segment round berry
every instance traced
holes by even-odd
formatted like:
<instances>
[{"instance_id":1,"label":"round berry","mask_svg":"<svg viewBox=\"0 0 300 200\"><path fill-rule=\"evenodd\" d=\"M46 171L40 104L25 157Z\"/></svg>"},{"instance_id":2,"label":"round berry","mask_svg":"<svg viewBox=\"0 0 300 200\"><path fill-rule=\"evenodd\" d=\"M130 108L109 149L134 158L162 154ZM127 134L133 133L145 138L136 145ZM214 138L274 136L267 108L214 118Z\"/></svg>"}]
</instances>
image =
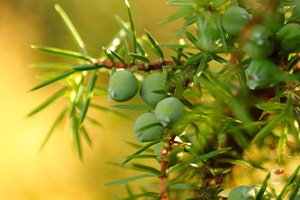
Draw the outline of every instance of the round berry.
<instances>
[{"instance_id":1,"label":"round berry","mask_svg":"<svg viewBox=\"0 0 300 200\"><path fill-rule=\"evenodd\" d=\"M219 29L214 27L210 24L206 24L208 25L205 28L204 33L201 34L200 32L199 37L199 42L200 46L202 46L205 50L212 51L216 50L219 46L216 42L221 38L221 34Z\"/></svg>"},{"instance_id":2,"label":"round berry","mask_svg":"<svg viewBox=\"0 0 300 200\"><path fill-rule=\"evenodd\" d=\"M185 110L184 106L181 101L174 97L169 97L164 99L158 103L155 109L155 113L156 117L165 127L173 124L183 117L184 113L185 115Z\"/></svg>"},{"instance_id":3,"label":"round berry","mask_svg":"<svg viewBox=\"0 0 300 200\"><path fill-rule=\"evenodd\" d=\"M163 131L164 129L163 127L157 119L154 113L149 112L149 113L142 114L142 115L138 117L135 123L134 128L134 135L139 141L140 142L147 142L155 140L162 137L164 133Z\"/></svg>"},{"instance_id":4,"label":"round berry","mask_svg":"<svg viewBox=\"0 0 300 200\"><path fill-rule=\"evenodd\" d=\"M123 71L118 71L113 74L110 78L109 82L108 93L109 99L114 101L121 102L127 101L134 97L135 95L138 91L138 86L139 88L138 82L136 78L132 73L128 71L122 70Z\"/></svg>"},{"instance_id":5,"label":"round berry","mask_svg":"<svg viewBox=\"0 0 300 200\"><path fill-rule=\"evenodd\" d=\"M262 15L262 23L274 33L277 33L284 25L285 20L285 16L283 10L283 8L279 8L275 10L267 7L263 7L260 11L260 12Z\"/></svg>"},{"instance_id":6,"label":"round berry","mask_svg":"<svg viewBox=\"0 0 300 200\"><path fill-rule=\"evenodd\" d=\"M287 24L279 30L278 34L277 41L279 45L280 50L286 53L289 53L300 52L300 26L299 24L291 23L292 24Z\"/></svg>"},{"instance_id":7,"label":"round berry","mask_svg":"<svg viewBox=\"0 0 300 200\"><path fill-rule=\"evenodd\" d=\"M168 86L163 86L161 79L162 76L161 73L153 73L146 77L141 84L140 91L140 95L144 102L149 105L156 105L158 102L167 97Z\"/></svg>"},{"instance_id":8,"label":"round berry","mask_svg":"<svg viewBox=\"0 0 300 200\"><path fill-rule=\"evenodd\" d=\"M229 7L225 12L222 18L222 25L225 31L230 34L233 35L237 36L239 35L241 31L245 26L251 19L252 18L250 14L244 9L240 7Z\"/></svg>"},{"instance_id":9,"label":"round berry","mask_svg":"<svg viewBox=\"0 0 300 200\"><path fill-rule=\"evenodd\" d=\"M273 34L270 29L269 29L265 26L261 25L257 25L253 27L252 27L248 30L247 31L244 36L243 48L245 52L248 56L252 58L261 60L266 58L272 54L274 50L274 45Z\"/></svg>"},{"instance_id":10,"label":"round berry","mask_svg":"<svg viewBox=\"0 0 300 200\"><path fill-rule=\"evenodd\" d=\"M247 75L252 78L251 79L247 81L247 86L248 85L250 89L260 89L265 88L270 85L271 86L273 86L282 81L284 81L283 70L271 61L271 60L266 59L264 60L252 60L248 66L247 69Z\"/></svg>"}]
</instances>

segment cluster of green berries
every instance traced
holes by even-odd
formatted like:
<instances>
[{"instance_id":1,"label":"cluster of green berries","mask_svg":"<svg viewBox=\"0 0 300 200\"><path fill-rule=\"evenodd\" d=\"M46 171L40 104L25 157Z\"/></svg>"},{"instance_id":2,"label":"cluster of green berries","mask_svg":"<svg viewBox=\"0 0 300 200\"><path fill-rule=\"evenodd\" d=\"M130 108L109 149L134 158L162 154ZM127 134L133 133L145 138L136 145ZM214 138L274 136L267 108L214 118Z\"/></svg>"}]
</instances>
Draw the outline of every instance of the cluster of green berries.
<instances>
[{"instance_id":1,"label":"cluster of green berries","mask_svg":"<svg viewBox=\"0 0 300 200\"><path fill-rule=\"evenodd\" d=\"M164 135L164 131L166 127L168 128L181 119L185 112L184 106L180 100L174 97L169 97L168 95L169 85L163 85L161 79L161 73L153 73L146 77L141 84L140 91L140 95L144 102L149 105L155 106L155 113L148 112L140 116L136 121L134 128L134 134L137 139L141 142L146 142L155 140L162 137ZM137 80L133 73L125 70L121 70L114 73L110 78L108 91L109 95L109 99L119 102L123 102L129 100L135 96L138 91L139 85Z\"/></svg>"},{"instance_id":2,"label":"cluster of green berries","mask_svg":"<svg viewBox=\"0 0 300 200\"><path fill-rule=\"evenodd\" d=\"M300 52L300 25L296 23L285 23L285 15L282 7L277 8L273 8L269 5L268 5L256 10L250 14L246 9L234 6L227 9L224 13L221 22L222 28L233 40L238 38L241 42L241 46L239 46L253 61L248 67L247 73L251 78L248 83L249 89L264 88L268 86L273 86L284 79L283 75L283 70L277 66L278 59L275 58L279 55L283 55ZM222 46L217 44L221 39L220 27L216 26L217 23L208 23L203 27L199 29L198 38L198 43L204 50L211 51L222 50ZM296 5L294 9L295 14L299 10L300 5ZM275 75L274 81L268 78ZM300 20L300 14L298 16Z\"/></svg>"},{"instance_id":3,"label":"cluster of green berries","mask_svg":"<svg viewBox=\"0 0 300 200\"><path fill-rule=\"evenodd\" d=\"M256 200L256 198L261 188L259 185L255 185L247 186L241 185L231 190L227 199L230 200ZM262 200L268 200L272 199L272 195L266 190L263 195L261 199Z\"/></svg>"},{"instance_id":4,"label":"cluster of green berries","mask_svg":"<svg viewBox=\"0 0 300 200\"><path fill-rule=\"evenodd\" d=\"M248 11L240 7L231 7L225 11L222 20L222 26L226 32L234 36L241 37L242 43L242 48L247 55L253 59L247 69L247 74L252 78L247 83L250 89L263 88L269 86L273 86L279 82L284 80L283 74L283 70L276 65L276 56L281 55L299 52L300 50L300 24L292 23L285 24L285 15L282 8L278 8L274 9L266 6L252 13L253 17L248 12ZM255 19L256 16L260 20ZM272 79L269 77L275 77Z\"/></svg>"},{"instance_id":5,"label":"cluster of green berries","mask_svg":"<svg viewBox=\"0 0 300 200\"><path fill-rule=\"evenodd\" d=\"M169 86L168 84L164 86L161 81L162 73L152 73L143 80L140 87L140 96L147 105L155 106L155 112L147 112L138 117L134 126L134 136L141 142L148 142L163 138L166 134L166 130L170 128L175 123L182 118L185 113L185 109L183 103L177 98L168 96ZM124 70L119 70L112 75L109 82L108 94L110 99L118 102L122 102L132 99L138 92L139 86L138 81L132 72ZM175 165L182 158L184 149L181 145L181 147L172 148L168 147L171 151L167 155L164 160L168 162L168 167ZM154 154L160 158L161 158L161 150L164 144L160 142L155 145ZM166 143L165 146L169 146Z\"/></svg>"}]
</instances>

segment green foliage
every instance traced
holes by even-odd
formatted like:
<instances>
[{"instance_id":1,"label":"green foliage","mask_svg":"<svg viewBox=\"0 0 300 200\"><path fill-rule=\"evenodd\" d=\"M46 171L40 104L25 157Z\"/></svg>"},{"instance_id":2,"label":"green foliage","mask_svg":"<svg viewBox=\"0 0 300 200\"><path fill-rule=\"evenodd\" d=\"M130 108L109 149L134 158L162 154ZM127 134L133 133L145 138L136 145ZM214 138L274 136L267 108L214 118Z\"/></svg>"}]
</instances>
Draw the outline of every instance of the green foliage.
<instances>
[{"instance_id":1,"label":"green foliage","mask_svg":"<svg viewBox=\"0 0 300 200\"><path fill-rule=\"evenodd\" d=\"M245 0L176 0L167 2L168 5L177 7L177 11L160 23L165 23L183 18L182 29L176 34L175 39L180 38L180 43L161 44L147 31L140 38L136 33L129 3L125 0L129 20L127 24L117 15L116 19L121 29L102 50L97 58L89 56L84 43L64 10L58 4L54 6L78 48L78 52L57 48L32 45L32 48L46 52L74 58L75 64L47 63L38 63L32 67L54 70L54 75L43 75L48 79L29 91L35 91L58 81L64 86L27 115L35 115L58 99L64 97L69 105L64 107L52 126L41 146L43 148L58 125L66 118L70 123L71 138L82 161L82 137L91 148L92 142L86 128L86 120L102 128L102 120L91 116L88 110L93 109L126 119L128 117L114 109L148 112L136 119L133 135L137 138L137 143L128 144L138 149L122 162L115 161L120 166L143 172L142 174L102 185L111 186L151 177L147 181L155 183L156 188L147 183L147 189L141 187L141 193L135 195L126 184L129 197L122 199L134 199L144 197L148 199L221 199L227 195L221 191L226 188L224 177L232 178L230 172L236 165L249 166L257 170L269 171L263 182L253 186L237 186L230 193L227 199L274 199L281 200L286 197L296 200L300 186L299 166L295 166L294 172L288 179L282 190L278 191L272 187L271 177L283 173L287 162L286 158L297 153L300 147L299 126L300 104L299 88L300 84L299 62L300 58L300 31L299 2L290 0L264 0L259 2L257 7L249 7ZM118 104L110 107L96 104L92 100L94 96L107 96ZM97 79L100 73L111 73L108 89L97 87ZM269 157L259 159L249 156L256 147L260 153L276 150L276 159ZM138 105L127 105L123 103L138 94L147 105L142 102ZM148 158L156 160L161 167L149 164L130 162ZM166 55L164 47L174 51L174 55ZM267 162L277 164L270 168L262 165ZM152 60L147 56L152 53L157 56L157 60ZM138 93L139 84L141 79L140 93ZM144 49L145 45L150 48Z\"/></svg>"}]
</instances>

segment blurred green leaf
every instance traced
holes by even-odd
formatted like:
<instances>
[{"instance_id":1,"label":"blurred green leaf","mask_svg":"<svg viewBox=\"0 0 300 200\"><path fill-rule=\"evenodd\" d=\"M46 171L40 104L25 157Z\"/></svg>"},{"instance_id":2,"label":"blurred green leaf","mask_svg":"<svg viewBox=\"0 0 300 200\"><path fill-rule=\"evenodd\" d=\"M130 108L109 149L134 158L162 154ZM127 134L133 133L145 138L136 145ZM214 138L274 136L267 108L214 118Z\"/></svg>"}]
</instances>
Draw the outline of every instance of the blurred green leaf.
<instances>
[{"instance_id":1,"label":"blurred green leaf","mask_svg":"<svg viewBox=\"0 0 300 200\"><path fill-rule=\"evenodd\" d=\"M171 174L173 172L181 169L188 166L193 163L197 163L201 161L215 156L226 152L230 150L232 148L224 148L222 149L213 151L195 158L178 165L170 170L170 171L167 172L167 175Z\"/></svg>"},{"instance_id":2,"label":"blurred green leaf","mask_svg":"<svg viewBox=\"0 0 300 200\"><path fill-rule=\"evenodd\" d=\"M169 68L182 70L186 70L186 68L184 67L173 65L167 65L169 66L165 66L165 68Z\"/></svg>"},{"instance_id":3,"label":"blurred green leaf","mask_svg":"<svg viewBox=\"0 0 300 200\"><path fill-rule=\"evenodd\" d=\"M178 79L174 94L174 98L175 97L178 99L180 99L181 95L182 94L185 83L186 79L185 81L185 76L181 73L178 74Z\"/></svg>"},{"instance_id":4,"label":"blurred green leaf","mask_svg":"<svg viewBox=\"0 0 300 200\"><path fill-rule=\"evenodd\" d=\"M132 154L132 156L137 155L138 155L146 150L152 146L160 141L161 140L158 140L151 142L140 148L139 150ZM127 158L125 161L120 164L120 166L123 166L124 165L131 160L131 158Z\"/></svg>"},{"instance_id":5,"label":"blurred green leaf","mask_svg":"<svg viewBox=\"0 0 300 200\"><path fill-rule=\"evenodd\" d=\"M204 51L200 45L199 47L197 40L191 33L187 32L186 33L187 38L194 44L195 48L196 47L202 51Z\"/></svg>"},{"instance_id":6,"label":"blurred green leaf","mask_svg":"<svg viewBox=\"0 0 300 200\"><path fill-rule=\"evenodd\" d=\"M267 174L266 178L265 178L263 183L256 197L256 200L261 200L267 188L271 175L271 171Z\"/></svg>"},{"instance_id":7,"label":"blurred green leaf","mask_svg":"<svg viewBox=\"0 0 300 200\"><path fill-rule=\"evenodd\" d=\"M172 48L173 50L174 48L178 49L176 48L181 49L187 48L191 49L195 49L196 48L192 45L180 44L159 44L160 47Z\"/></svg>"},{"instance_id":8,"label":"blurred green leaf","mask_svg":"<svg viewBox=\"0 0 300 200\"><path fill-rule=\"evenodd\" d=\"M130 187L129 188L128 184L125 184L126 188L126 190L129 196L133 196L133 194Z\"/></svg>"},{"instance_id":9,"label":"blurred green leaf","mask_svg":"<svg viewBox=\"0 0 300 200\"><path fill-rule=\"evenodd\" d=\"M169 72L169 71L168 67L163 67L163 70L161 78L161 82L163 86L166 86L168 80Z\"/></svg>"},{"instance_id":10,"label":"blurred green leaf","mask_svg":"<svg viewBox=\"0 0 300 200\"><path fill-rule=\"evenodd\" d=\"M219 15L217 15L217 22L221 37L221 40L223 45L222 45L224 48L225 53L228 54L228 51L225 32L223 29L221 19L223 18ZM229 0L220 0L219 3L225 3ZM215 5L217 4L214 4L211 6Z\"/></svg>"},{"instance_id":11,"label":"blurred green leaf","mask_svg":"<svg viewBox=\"0 0 300 200\"><path fill-rule=\"evenodd\" d=\"M55 8L56 10L59 14L71 35L77 46L79 50L83 55L87 55L87 52L86 47L83 41L77 31L73 24L65 12L61 7L59 4L55 4Z\"/></svg>"},{"instance_id":12,"label":"blurred green leaf","mask_svg":"<svg viewBox=\"0 0 300 200\"><path fill-rule=\"evenodd\" d=\"M197 76L201 75L198 73L202 73L204 70L205 72L205 70L207 66L207 64L211 59L210 55L204 54L202 59L198 67L196 74L196 76Z\"/></svg>"},{"instance_id":13,"label":"blurred green leaf","mask_svg":"<svg viewBox=\"0 0 300 200\"><path fill-rule=\"evenodd\" d=\"M44 147L45 145L48 141L53 132L58 125L62 122L63 118L67 111L67 108L65 108L58 116L52 126L46 137L43 142L41 146L39 151L41 151Z\"/></svg>"},{"instance_id":14,"label":"blurred green leaf","mask_svg":"<svg viewBox=\"0 0 300 200\"><path fill-rule=\"evenodd\" d=\"M219 56L214 53L209 54L211 55L214 60L222 64L227 66L228 65L229 65L228 61L223 58Z\"/></svg>"},{"instance_id":15,"label":"blurred green leaf","mask_svg":"<svg viewBox=\"0 0 300 200\"><path fill-rule=\"evenodd\" d=\"M127 156L124 158L129 159L147 159L151 158L152 160L152 158L157 159L158 157L154 155L150 154L144 154L142 155L135 155Z\"/></svg>"},{"instance_id":16,"label":"blurred green leaf","mask_svg":"<svg viewBox=\"0 0 300 200\"><path fill-rule=\"evenodd\" d=\"M72 121L72 128L71 126L72 137L74 140L77 152L80 160L82 161L82 154L81 143L79 133L78 118L74 115L71 117Z\"/></svg>"},{"instance_id":17,"label":"blurred green leaf","mask_svg":"<svg viewBox=\"0 0 300 200\"><path fill-rule=\"evenodd\" d=\"M113 106L109 106L112 108L127 110L155 110L155 106L141 105L115 105Z\"/></svg>"},{"instance_id":18,"label":"blurred green leaf","mask_svg":"<svg viewBox=\"0 0 300 200\"><path fill-rule=\"evenodd\" d=\"M102 88L95 86L94 87L93 92L94 96L107 96L108 94L108 92L106 88Z\"/></svg>"},{"instance_id":19,"label":"blurred green leaf","mask_svg":"<svg viewBox=\"0 0 300 200\"><path fill-rule=\"evenodd\" d=\"M287 122L288 121L284 120L282 122L281 128L281 132L279 140L278 151L278 163L280 168L283 168L284 157L285 151L286 141L288 129L287 131Z\"/></svg>"},{"instance_id":20,"label":"blurred green leaf","mask_svg":"<svg viewBox=\"0 0 300 200\"><path fill-rule=\"evenodd\" d=\"M76 87L75 92L75 97L71 98L72 104L70 110L70 115L71 117L74 113L76 107L78 103L82 99L83 87L82 83L83 83L84 76L82 73L79 77L79 78L80 79L76 78L78 80L74 81L76 82L75 89ZM71 94L73 94L74 91L73 90Z\"/></svg>"},{"instance_id":21,"label":"blurred green leaf","mask_svg":"<svg viewBox=\"0 0 300 200\"><path fill-rule=\"evenodd\" d=\"M282 112L273 119L272 119L270 123L265 126L257 133L252 141L252 143L254 143L263 139L266 135L272 131L279 122L283 120L285 116L285 112Z\"/></svg>"},{"instance_id":22,"label":"blurred green leaf","mask_svg":"<svg viewBox=\"0 0 300 200\"><path fill-rule=\"evenodd\" d=\"M289 200L296 200L296 196L299 195L300 183L300 178L298 177L297 183L296 181L294 188L293 189L293 190L290 195Z\"/></svg>"},{"instance_id":23,"label":"blurred green leaf","mask_svg":"<svg viewBox=\"0 0 300 200\"><path fill-rule=\"evenodd\" d=\"M104 47L102 47L102 49L106 57L110 60L112 66L113 64L114 66L114 59L111 54L111 51L109 50Z\"/></svg>"},{"instance_id":24,"label":"blurred green leaf","mask_svg":"<svg viewBox=\"0 0 300 200\"><path fill-rule=\"evenodd\" d=\"M255 106L260 109L265 111L276 112L280 112L284 110L286 106L286 104L284 103L258 103L260 104L256 104Z\"/></svg>"},{"instance_id":25,"label":"blurred green leaf","mask_svg":"<svg viewBox=\"0 0 300 200\"><path fill-rule=\"evenodd\" d=\"M96 120L88 116L87 116L84 118L92 124L101 128L103 128L102 124Z\"/></svg>"},{"instance_id":26,"label":"blurred green leaf","mask_svg":"<svg viewBox=\"0 0 300 200\"><path fill-rule=\"evenodd\" d=\"M121 117L125 119L128 119L129 121L130 117L126 115L121 113L114 110L112 110L108 108L101 106L93 104L88 105L93 108L97 109L106 113Z\"/></svg>"},{"instance_id":27,"label":"blurred green leaf","mask_svg":"<svg viewBox=\"0 0 300 200\"><path fill-rule=\"evenodd\" d=\"M133 51L136 55L137 51L137 41L136 32L134 27L134 23L133 22L131 13L130 8L130 6L128 0L125 0L125 1L127 8L128 14L130 25L132 37L133 45Z\"/></svg>"},{"instance_id":28,"label":"blurred green leaf","mask_svg":"<svg viewBox=\"0 0 300 200\"><path fill-rule=\"evenodd\" d=\"M48 62L44 63L35 63L30 65L31 68L39 68L54 69L60 69L64 70L66 69L70 69L74 66L72 64L62 63L57 63Z\"/></svg>"},{"instance_id":29,"label":"blurred green leaf","mask_svg":"<svg viewBox=\"0 0 300 200\"><path fill-rule=\"evenodd\" d=\"M116 15L116 18L118 23L130 39L133 40L133 37L131 31L128 27L128 26L120 17ZM145 52L144 52L143 48L140 43L136 40L137 44L137 47L139 51L141 54L141 55L145 56ZM127 46L126 42L124 42L124 45ZM129 51L128 47L126 47L127 51ZM123 41L125 41L124 38Z\"/></svg>"},{"instance_id":30,"label":"blurred green leaf","mask_svg":"<svg viewBox=\"0 0 300 200\"><path fill-rule=\"evenodd\" d=\"M170 1L165 3L169 4L167 5L176 6L192 6L196 4L194 2L190 2L176 1Z\"/></svg>"},{"instance_id":31,"label":"blurred green leaf","mask_svg":"<svg viewBox=\"0 0 300 200\"><path fill-rule=\"evenodd\" d=\"M171 191L172 190L185 190L194 189L198 189L202 186L201 185L193 183L179 183L181 184L177 184L170 186Z\"/></svg>"},{"instance_id":32,"label":"blurred green leaf","mask_svg":"<svg viewBox=\"0 0 300 200\"><path fill-rule=\"evenodd\" d=\"M193 9L190 7L185 7L177 11L173 14L169 16L169 17L159 23L165 23L181 18L189 14L189 13L193 12Z\"/></svg>"},{"instance_id":33,"label":"blurred green leaf","mask_svg":"<svg viewBox=\"0 0 300 200\"><path fill-rule=\"evenodd\" d=\"M97 79L98 75L98 70L94 70L91 76L86 93L85 101L82 108L79 120L79 125L80 127L86 115L87 111L89 107L90 101L92 97L93 93L93 89Z\"/></svg>"},{"instance_id":34,"label":"blurred green leaf","mask_svg":"<svg viewBox=\"0 0 300 200\"><path fill-rule=\"evenodd\" d=\"M83 125L80 129L81 133L82 131L83 136L90 147L91 149L93 146L91 140L85 128L84 127Z\"/></svg>"},{"instance_id":35,"label":"blurred green leaf","mask_svg":"<svg viewBox=\"0 0 300 200\"><path fill-rule=\"evenodd\" d=\"M295 123L299 124L297 123L299 122L295 121L296 120L292 117L289 117L288 119L290 127L291 127L292 133L298 145L299 148L300 146L300 142L299 133L299 129L296 125Z\"/></svg>"},{"instance_id":36,"label":"blurred green leaf","mask_svg":"<svg viewBox=\"0 0 300 200\"><path fill-rule=\"evenodd\" d=\"M62 96L65 95L68 89L69 88L65 87L63 88L54 94L43 103L35 109L28 114L27 117L29 117L37 113L48 106L49 105L57 99Z\"/></svg>"},{"instance_id":37,"label":"blurred green leaf","mask_svg":"<svg viewBox=\"0 0 300 200\"><path fill-rule=\"evenodd\" d=\"M141 143L136 144L138 143L129 142L126 142L127 144L133 147L138 149L143 147L144 146L139 144ZM145 152L152 153L153 153L153 150L151 149L146 149Z\"/></svg>"},{"instance_id":38,"label":"blurred green leaf","mask_svg":"<svg viewBox=\"0 0 300 200\"><path fill-rule=\"evenodd\" d=\"M202 52L195 54L188 59L185 64L185 66L188 66L196 62L197 62L201 61L204 55L204 53Z\"/></svg>"},{"instance_id":39,"label":"blurred green leaf","mask_svg":"<svg viewBox=\"0 0 300 200\"><path fill-rule=\"evenodd\" d=\"M278 196L276 200L283 200L287 193L294 184L295 181L299 173L300 169L300 165L299 165L294 172L290 177L288 181L284 187L281 192Z\"/></svg>"},{"instance_id":40,"label":"blurred green leaf","mask_svg":"<svg viewBox=\"0 0 300 200\"><path fill-rule=\"evenodd\" d=\"M149 64L150 62L148 58L139 54L131 53L127 53L130 55L134 58L146 63Z\"/></svg>"},{"instance_id":41,"label":"blurred green leaf","mask_svg":"<svg viewBox=\"0 0 300 200\"><path fill-rule=\"evenodd\" d=\"M136 199L140 197L155 197L155 198L159 196L157 193L153 192L147 192L140 194L131 196L131 197L120 199L123 200L131 200Z\"/></svg>"},{"instance_id":42,"label":"blurred green leaf","mask_svg":"<svg viewBox=\"0 0 300 200\"><path fill-rule=\"evenodd\" d=\"M152 167L136 163L132 163L132 166L136 168L140 169L146 172L153 173L151 174L156 174L158 177L162 175L162 173L158 170Z\"/></svg>"},{"instance_id":43,"label":"blurred green leaf","mask_svg":"<svg viewBox=\"0 0 300 200\"><path fill-rule=\"evenodd\" d=\"M251 166L251 164L246 161L234 159L227 159L223 158L225 159L216 159L215 162L218 163L230 163L236 165L240 165Z\"/></svg>"},{"instance_id":44,"label":"blurred green leaf","mask_svg":"<svg viewBox=\"0 0 300 200\"><path fill-rule=\"evenodd\" d=\"M125 58L125 62L128 63L129 57L128 52L129 54L129 48L127 43L125 39L123 39L124 50ZM141 54L144 55L146 54Z\"/></svg>"},{"instance_id":45,"label":"blurred green leaf","mask_svg":"<svg viewBox=\"0 0 300 200\"><path fill-rule=\"evenodd\" d=\"M180 30L175 36L174 38L177 39L180 35L186 31L187 26L192 24L196 21L194 16L193 13L194 12L192 12L185 21Z\"/></svg>"},{"instance_id":46,"label":"blurred green leaf","mask_svg":"<svg viewBox=\"0 0 300 200\"><path fill-rule=\"evenodd\" d=\"M101 185L104 186L110 186L117 185L129 182L140 179L144 178L153 177L157 177L157 175L153 174L141 174L143 175L139 175L131 177L116 181Z\"/></svg>"},{"instance_id":47,"label":"blurred green leaf","mask_svg":"<svg viewBox=\"0 0 300 200\"><path fill-rule=\"evenodd\" d=\"M86 71L91 70L98 69L104 66L103 63L89 63L85 64L81 64L73 66L72 69L78 71Z\"/></svg>"},{"instance_id":48,"label":"blurred green leaf","mask_svg":"<svg viewBox=\"0 0 300 200\"><path fill-rule=\"evenodd\" d=\"M132 40L132 34L129 28L127 28L127 24L117 15L115 16L118 23L121 27L126 33L131 40Z\"/></svg>"},{"instance_id":49,"label":"blurred green leaf","mask_svg":"<svg viewBox=\"0 0 300 200\"><path fill-rule=\"evenodd\" d=\"M89 57L90 56L85 56L85 55L78 52L68 50L60 49L61 48L48 47L32 45L31 47L34 49L40 50L45 52L67 56L81 59L86 61L93 62L93 58Z\"/></svg>"},{"instance_id":50,"label":"blurred green leaf","mask_svg":"<svg viewBox=\"0 0 300 200\"><path fill-rule=\"evenodd\" d=\"M228 2L230 0L219 0L215 2L210 6L213 8L217 8Z\"/></svg>"},{"instance_id":51,"label":"blurred green leaf","mask_svg":"<svg viewBox=\"0 0 300 200\"><path fill-rule=\"evenodd\" d=\"M245 1L246 0L237 0L238 2L239 7L246 8Z\"/></svg>"},{"instance_id":52,"label":"blurred green leaf","mask_svg":"<svg viewBox=\"0 0 300 200\"><path fill-rule=\"evenodd\" d=\"M30 92L41 88L55 82L64 78L76 72L77 71L69 70L71 71L67 71L63 73L58 76L48 80L40 84L29 91Z\"/></svg>"},{"instance_id":53,"label":"blurred green leaf","mask_svg":"<svg viewBox=\"0 0 300 200\"><path fill-rule=\"evenodd\" d=\"M164 61L164 56L162 51L159 46L157 42L151 35L147 30L145 30L147 37L150 42L154 48L152 49L155 50L154 52L158 57L161 63L162 62Z\"/></svg>"},{"instance_id":54,"label":"blurred green leaf","mask_svg":"<svg viewBox=\"0 0 300 200\"><path fill-rule=\"evenodd\" d=\"M230 133L234 138L238 145L239 145L244 149L248 149L249 145L250 147L249 141L245 135L240 129L236 127L236 124L232 123L228 123L228 127L230 131ZM251 130L250 128L247 130Z\"/></svg>"},{"instance_id":55,"label":"blurred green leaf","mask_svg":"<svg viewBox=\"0 0 300 200\"><path fill-rule=\"evenodd\" d=\"M109 50L124 66L126 66L126 62L124 61L120 55L113 51Z\"/></svg>"}]
</instances>

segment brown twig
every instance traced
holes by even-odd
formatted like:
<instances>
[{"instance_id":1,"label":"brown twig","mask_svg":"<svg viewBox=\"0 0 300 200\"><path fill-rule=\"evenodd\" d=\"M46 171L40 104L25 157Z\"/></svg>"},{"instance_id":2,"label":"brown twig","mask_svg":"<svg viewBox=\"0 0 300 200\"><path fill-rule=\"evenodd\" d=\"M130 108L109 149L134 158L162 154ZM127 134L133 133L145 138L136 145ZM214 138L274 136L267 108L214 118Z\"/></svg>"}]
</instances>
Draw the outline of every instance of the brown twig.
<instances>
[{"instance_id":1,"label":"brown twig","mask_svg":"<svg viewBox=\"0 0 300 200\"><path fill-rule=\"evenodd\" d=\"M164 195L166 188L166 180L167 176L166 174L168 167L168 161L165 161L164 159L169 152L169 148L163 147L162 146L161 153L162 154L161 161L161 168L160 172L162 173L162 176L159 177L159 192L161 200L168 200L168 197Z\"/></svg>"},{"instance_id":2,"label":"brown twig","mask_svg":"<svg viewBox=\"0 0 300 200\"><path fill-rule=\"evenodd\" d=\"M105 67L109 68L113 67L120 68L125 68L130 69L134 66L137 66L138 68L138 70L147 71L158 69L162 69L163 66L174 65L174 62L172 61L155 62L151 62L147 65L146 63L129 63L125 65L121 62L114 61L113 65L108 59L101 62L99 60L99 63L102 63L104 66Z\"/></svg>"},{"instance_id":3,"label":"brown twig","mask_svg":"<svg viewBox=\"0 0 300 200\"><path fill-rule=\"evenodd\" d=\"M168 147L164 147L164 145L161 150L161 167L160 171L162 174L163 175L159 177L159 191L160 199L163 200L167 200L169 199L168 196L165 196L166 186L167 171L169 162L165 160L166 156L169 154L172 149L172 146L174 142L175 137L174 135L171 139L166 141L168 143Z\"/></svg>"}]
</instances>

